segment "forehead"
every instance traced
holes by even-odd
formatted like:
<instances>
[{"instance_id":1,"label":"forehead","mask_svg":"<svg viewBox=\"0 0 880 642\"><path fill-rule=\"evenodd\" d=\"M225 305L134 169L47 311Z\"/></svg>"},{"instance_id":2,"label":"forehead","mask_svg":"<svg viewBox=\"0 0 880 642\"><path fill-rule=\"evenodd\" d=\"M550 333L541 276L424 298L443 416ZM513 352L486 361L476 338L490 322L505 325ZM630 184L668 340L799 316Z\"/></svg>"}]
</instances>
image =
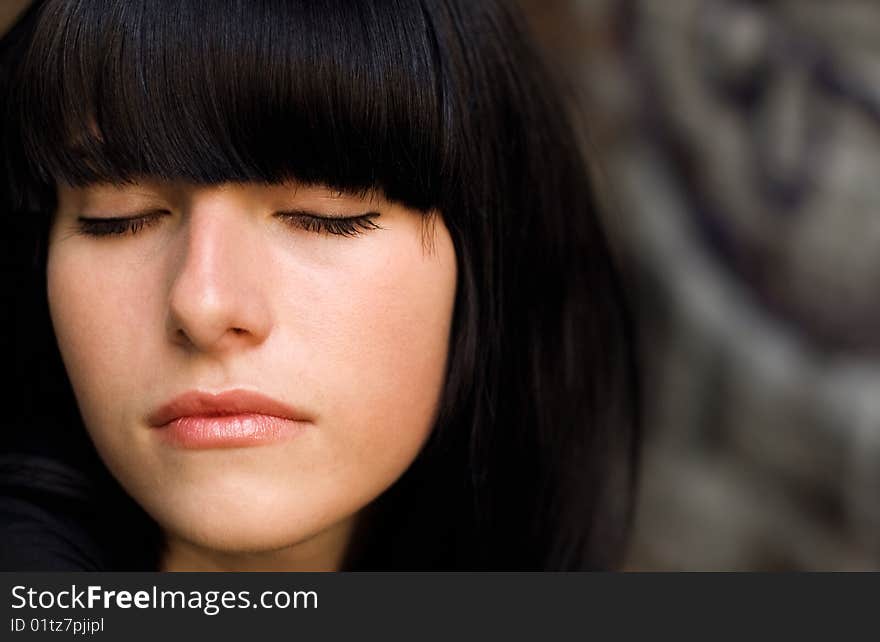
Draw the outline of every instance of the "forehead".
<instances>
[{"instance_id":1,"label":"forehead","mask_svg":"<svg viewBox=\"0 0 880 642\"><path fill-rule=\"evenodd\" d=\"M275 183L253 182L230 182L207 185L178 180L164 180L145 177L132 182L124 183L100 182L77 187L64 182L57 183L58 198L60 202L84 204L97 201L102 202L118 200L172 200L179 201L218 197L242 200L277 201L287 201L291 200L332 203L352 200L375 202L384 200L377 190L345 191L319 184L306 184L291 180Z\"/></svg>"}]
</instances>

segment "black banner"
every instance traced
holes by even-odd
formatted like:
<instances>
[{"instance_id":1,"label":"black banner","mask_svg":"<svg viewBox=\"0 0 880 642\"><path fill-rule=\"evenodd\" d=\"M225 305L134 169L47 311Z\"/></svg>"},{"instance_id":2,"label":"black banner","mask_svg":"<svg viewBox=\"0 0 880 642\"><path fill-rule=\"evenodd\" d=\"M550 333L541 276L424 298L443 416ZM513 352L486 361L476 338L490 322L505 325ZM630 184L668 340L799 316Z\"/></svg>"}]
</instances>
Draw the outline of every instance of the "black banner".
<instances>
[{"instance_id":1,"label":"black banner","mask_svg":"<svg viewBox=\"0 0 880 642\"><path fill-rule=\"evenodd\" d=\"M858 620L868 623L877 575L816 575L501 573L2 573L2 640L89 638L109 640L207 640L342 639L365 638L416 640L436 636L540 639L636 636L686 632L755 634L777 629L787 637L798 629L834 634L864 630Z\"/></svg>"}]
</instances>

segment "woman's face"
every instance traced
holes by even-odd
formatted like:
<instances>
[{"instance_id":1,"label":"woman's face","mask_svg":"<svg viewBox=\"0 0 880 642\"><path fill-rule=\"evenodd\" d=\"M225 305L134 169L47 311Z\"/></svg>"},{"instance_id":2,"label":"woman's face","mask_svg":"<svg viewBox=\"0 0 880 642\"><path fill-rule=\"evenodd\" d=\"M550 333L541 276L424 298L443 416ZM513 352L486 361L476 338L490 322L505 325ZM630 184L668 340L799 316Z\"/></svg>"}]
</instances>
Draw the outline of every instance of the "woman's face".
<instances>
[{"instance_id":1,"label":"woman's face","mask_svg":"<svg viewBox=\"0 0 880 642\"><path fill-rule=\"evenodd\" d=\"M47 271L49 307L60 350L86 426L104 462L128 492L162 526L168 536L210 550L259 552L291 546L350 523L356 513L395 481L411 463L431 431L444 381L456 280L456 260L449 232L439 216L431 218L377 196L342 195L322 187L233 183L210 187L146 181L131 186L58 187L59 206L50 234ZM156 411L184 393L206 393L205 397L232 390L257 392L296 410L296 421L269 418L226 399L220 411L191 401L159 419ZM317 217L349 217L377 213L351 228L332 221L331 233ZM151 211L141 223L82 223L79 218L141 217ZM298 210L299 219L278 214ZM181 412L193 417L166 421Z\"/></svg>"}]
</instances>

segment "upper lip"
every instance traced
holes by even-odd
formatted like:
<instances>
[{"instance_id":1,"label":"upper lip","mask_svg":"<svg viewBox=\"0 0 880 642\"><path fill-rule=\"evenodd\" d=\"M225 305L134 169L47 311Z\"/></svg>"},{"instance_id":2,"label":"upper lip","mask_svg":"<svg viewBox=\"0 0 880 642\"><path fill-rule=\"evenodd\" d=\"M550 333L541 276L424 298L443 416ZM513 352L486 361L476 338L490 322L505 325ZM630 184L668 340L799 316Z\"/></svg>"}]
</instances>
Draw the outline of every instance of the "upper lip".
<instances>
[{"instance_id":1,"label":"upper lip","mask_svg":"<svg viewBox=\"0 0 880 642\"><path fill-rule=\"evenodd\" d=\"M217 416L243 414L260 414L300 421L310 421L309 417L295 408L258 392L241 389L236 389L215 394L201 391L189 391L174 398L149 414L148 421L151 426L161 427L181 417L194 416Z\"/></svg>"}]
</instances>

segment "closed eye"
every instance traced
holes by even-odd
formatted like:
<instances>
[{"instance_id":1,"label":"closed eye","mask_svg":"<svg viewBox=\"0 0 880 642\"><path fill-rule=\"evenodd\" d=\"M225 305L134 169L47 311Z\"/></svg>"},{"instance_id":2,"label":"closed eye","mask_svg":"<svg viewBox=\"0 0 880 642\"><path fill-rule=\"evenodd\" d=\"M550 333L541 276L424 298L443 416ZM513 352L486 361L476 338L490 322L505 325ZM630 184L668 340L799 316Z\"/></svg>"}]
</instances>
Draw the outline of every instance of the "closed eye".
<instances>
[{"instance_id":1,"label":"closed eye","mask_svg":"<svg viewBox=\"0 0 880 642\"><path fill-rule=\"evenodd\" d=\"M286 223L309 232L337 235L347 237L354 237L371 230L382 228L373 220L381 215L377 211L350 217L337 217L325 216L302 210L288 210L274 213ZM133 217L78 217L78 233L93 237L136 235L144 229L159 223L161 218L171 213L167 210L152 210Z\"/></svg>"},{"instance_id":2,"label":"closed eye","mask_svg":"<svg viewBox=\"0 0 880 642\"><path fill-rule=\"evenodd\" d=\"M78 227L77 232L84 235L96 237L134 235L146 227L150 227L158 223L162 217L172 214L167 210L151 210L132 217L85 217L81 216L77 218Z\"/></svg>"},{"instance_id":3,"label":"closed eye","mask_svg":"<svg viewBox=\"0 0 880 642\"><path fill-rule=\"evenodd\" d=\"M373 220L381 215L377 212L370 212L356 216L346 217L324 216L302 210L288 210L275 213L276 215L287 223L294 225L306 231L350 237L354 237L371 230L382 228Z\"/></svg>"}]
</instances>

